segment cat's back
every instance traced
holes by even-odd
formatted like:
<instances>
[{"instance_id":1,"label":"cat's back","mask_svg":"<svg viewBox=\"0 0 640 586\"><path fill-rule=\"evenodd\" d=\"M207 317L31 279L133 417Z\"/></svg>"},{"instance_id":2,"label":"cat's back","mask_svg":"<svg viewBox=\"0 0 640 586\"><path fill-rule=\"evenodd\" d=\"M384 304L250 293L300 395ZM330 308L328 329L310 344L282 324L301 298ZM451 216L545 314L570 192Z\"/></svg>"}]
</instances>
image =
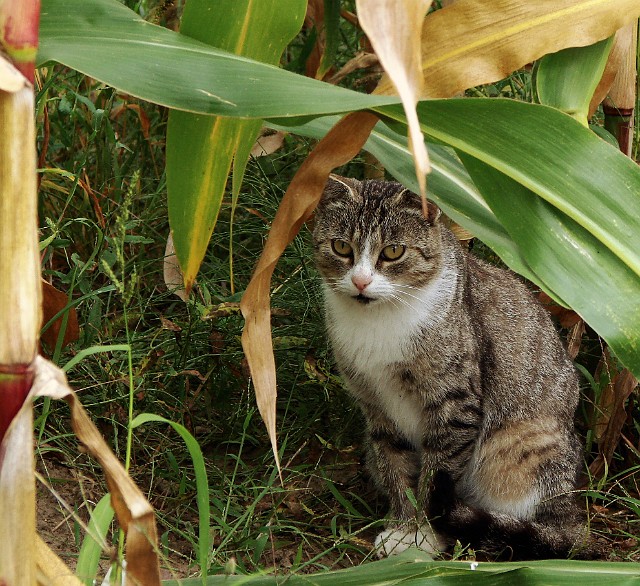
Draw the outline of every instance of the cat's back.
<instances>
[{"instance_id":1,"label":"cat's back","mask_svg":"<svg viewBox=\"0 0 640 586\"><path fill-rule=\"evenodd\" d=\"M559 404L564 406L568 417L572 416L578 401L578 388L577 375L564 346L547 312L524 283L509 270L494 266L468 253L467 276L463 301L466 310L472 317L470 335L476 335L483 350L483 371L486 394L498 402L503 402L508 398L510 404L519 402L522 412L528 409L539 411L552 403L557 410ZM553 396L553 401L545 403L545 399Z\"/></svg>"}]
</instances>

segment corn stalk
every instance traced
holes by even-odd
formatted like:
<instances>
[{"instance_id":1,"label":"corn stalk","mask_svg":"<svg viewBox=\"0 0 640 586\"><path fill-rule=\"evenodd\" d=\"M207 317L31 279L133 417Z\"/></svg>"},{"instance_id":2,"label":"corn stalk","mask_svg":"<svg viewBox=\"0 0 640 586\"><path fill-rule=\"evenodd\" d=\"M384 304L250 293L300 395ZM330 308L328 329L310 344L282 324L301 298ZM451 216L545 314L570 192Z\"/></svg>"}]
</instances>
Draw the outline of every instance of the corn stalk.
<instances>
[{"instance_id":1,"label":"corn stalk","mask_svg":"<svg viewBox=\"0 0 640 586\"><path fill-rule=\"evenodd\" d=\"M634 123L634 112L636 101L636 87L637 67L636 63L637 45L638 21L634 21L619 31L620 43L624 47L620 65L608 94L603 103L603 109L605 116L605 126L617 139L621 151L631 157Z\"/></svg>"},{"instance_id":2,"label":"corn stalk","mask_svg":"<svg viewBox=\"0 0 640 586\"><path fill-rule=\"evenodd\" d=\"M36 353L41 316L37 227L36 168L33 88L21 74L14 74L22 77L21 88L16 91L0 91L0 526L5 537L0 542L0 583L18 585L35 584L35 491L32 428L32 411L30 402L25 402L33 381L32 363Z\"/></svg>"}]
</instances>

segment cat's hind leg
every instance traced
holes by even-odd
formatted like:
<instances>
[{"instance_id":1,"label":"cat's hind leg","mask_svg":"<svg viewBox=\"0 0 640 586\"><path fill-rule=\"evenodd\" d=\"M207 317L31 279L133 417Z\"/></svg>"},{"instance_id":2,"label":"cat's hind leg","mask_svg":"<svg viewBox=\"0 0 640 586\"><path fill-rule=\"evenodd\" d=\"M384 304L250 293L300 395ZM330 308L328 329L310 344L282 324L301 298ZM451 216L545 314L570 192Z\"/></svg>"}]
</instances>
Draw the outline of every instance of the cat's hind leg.
<instances>
[{"instance_id":1,"label":"cat's hind leg","mask_svg":"<svg viewBox=\"0 0 640 586\"><path fill-rule=\"evenodd\" d=\"M530 559L544 557L565 557L585 540L586 534L574 494L579 456L579 445L572 431L559 428L556 420L539 418L509 422L487 436L480 444L469 466L468 474L461 482L458 489L460 504L448 513L445 520L456 538L471 543L472 547L493 553L506 551L509 558Z\"/></svg>"}]
</instances>

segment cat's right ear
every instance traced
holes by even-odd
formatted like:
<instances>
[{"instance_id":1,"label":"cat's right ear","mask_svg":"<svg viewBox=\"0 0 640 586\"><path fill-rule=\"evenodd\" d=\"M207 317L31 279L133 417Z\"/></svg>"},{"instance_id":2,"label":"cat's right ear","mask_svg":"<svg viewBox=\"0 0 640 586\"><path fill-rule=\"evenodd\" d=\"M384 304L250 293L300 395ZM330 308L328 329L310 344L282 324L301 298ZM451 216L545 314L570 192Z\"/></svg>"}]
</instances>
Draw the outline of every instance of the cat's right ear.
<instances>
[{"instance_id":1,"label":"cat's right ear","mask_svg":"<svg viewBox=\"0 0 640 586\"><path fill-rule=\"evenodd\" d=\"M360 192L360 181L350 178L343 177L335 174L331 174L328 179L322 196L320 201L322 205L338 200L342 201L346 198L357 200L361 199Z\"/></svg>"}]
</instances>

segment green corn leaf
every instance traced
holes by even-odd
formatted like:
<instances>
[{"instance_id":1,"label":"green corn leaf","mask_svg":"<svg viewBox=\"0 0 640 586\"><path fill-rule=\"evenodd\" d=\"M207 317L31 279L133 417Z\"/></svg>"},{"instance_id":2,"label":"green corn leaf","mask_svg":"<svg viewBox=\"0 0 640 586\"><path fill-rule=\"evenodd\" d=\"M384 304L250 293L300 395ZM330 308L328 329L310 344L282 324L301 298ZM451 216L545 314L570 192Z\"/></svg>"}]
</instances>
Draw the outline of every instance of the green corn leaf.
<instances>
[{"instance_id":1,"label":"green corn leaf","mask_svg":"<svg viewBox=\"0 0 640 586\"><path fill-rule=\"evenodd\" d=\"M538 561L519 563L472 562L453 562L431 561L428 555L413 547L402 554L382 560L346 569L309 575L288 575L285 582L289 586L388 586L394 585L429 586L511 586L515 584L567 586L578 584L582 586L631 586L637 583L640 577L640 563L585 562L568 560ZM273 586L282 582L282 577L273 575L231 576L209 576L206 582L209 586L230 585ZM164 586L195 586L201 582L195 579L179 581L166 581Z\"/></svg>"},{"instance_id":2,"label":"green corn leaf","mask_svg":"<svg viewBox=\"0 0 640 586\"><path fill-rule=\"evenodd\" d=\"M400 102L397 98L362 94L308 78L213 47L189 37L149 23L115 0L42 0L40 41L37 59L38 67L49 61L56 61L139 98L179 110L230 117L257 118L308 116L349 112L374 106Z\"/></svg>"},{"instance_id":3,"label":"green corn leaf","mask_svg":"<svg viewBox=\"0 0 640 586\"><path fill-rule=\"evenodd\" d=\"M590 101L603 74L613 42L613 36L588 47L572 47L543 57L536 66L534 77L535 90L540 103L562 110L573 117L586 127L588 123L588 114Z\"/></svg>"},{"instance_id":4,"label":"green corn leaf","mask_svg":"<svg viewBox=\"0 0 640 586\"><path fill-rule=\"evenodd\" d=\"M187 292L191 287L203 258L220 210L230 170L233 164L233 198L237 198L251 148L262 126L262 121L208 116L174 110L170 113L167 134L167 176L169 217L176 253L183 271ZM303 0L223 0L213 4L206 0L191 0L185 7L181 28L183 34L232 53L274 65L278 63L285 47L300 29L304 16L306 4Z\"/></svg>"},{"instance_id":5,"label":"green corn leaf","mask_svg":"<svg viewBox=\"0 0 640 586\"><path fill-rule=\"evenodd\" d=\"M462 153L464 163L494 211L520 248L522 255L536 276L533 280L554 292L583 317L609 344L620 358L636 375L640 373L640 314L638 307L640 281L634 272L591 234L571 218L520 184L493 168Z\"/></svg>"},{"instance_id":6,"label":"green corn leaf","mask_svg":"<svg viewBox=\"0 0 640 586\"><path fill-rule=\"evenodd\" d=\"M640 254L636 245L640 212L640 170L636 164L568 116L548 107L505 100L447 100L420 104L420 112L424 133L457 148L480 191L499 221L519 247L520 255L535 274L535 281L569 304L603 337L624 363L636 376L640 376L640 314L637 310L640 293ZM486 133L486 120L492 120L492 133ZM446 122L455 119L455 125Z\"/></svg>"}]
</instances>

